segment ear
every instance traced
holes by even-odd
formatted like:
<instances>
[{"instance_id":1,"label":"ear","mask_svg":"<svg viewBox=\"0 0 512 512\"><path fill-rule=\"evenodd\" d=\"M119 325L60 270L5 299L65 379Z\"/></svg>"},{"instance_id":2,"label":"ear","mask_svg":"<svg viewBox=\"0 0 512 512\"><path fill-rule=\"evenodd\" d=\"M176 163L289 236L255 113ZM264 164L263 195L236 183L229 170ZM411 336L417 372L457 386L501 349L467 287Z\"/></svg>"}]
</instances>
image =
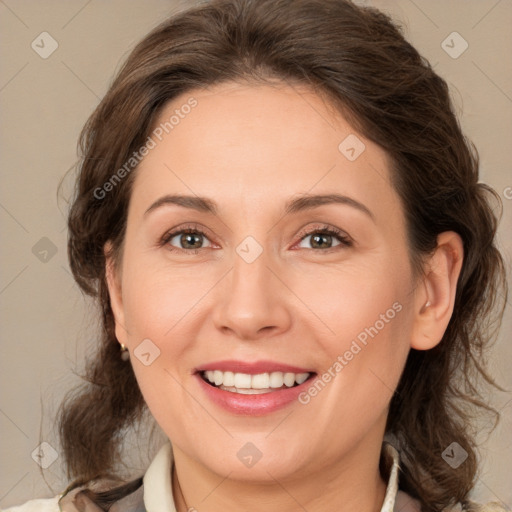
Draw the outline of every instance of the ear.
<instances>
[{"instance_id":1,"label":"ear","mask_svg":"<svg viewBox=\"0 0 512 512\"><path fill-rule=\"evenodd\" d=\"M415 312L411 343L411 347L418 350L429 350L440 342L445 332L453 312L457 284L463 261L463 243L461 238L457 233L451 231L441 233L437 239L437 247L432 255L426 263L427 268L424 276L416 289L414 302Z\"/></svg>"},{"instance_id":2,"label":"ear","mask_svg":"<svg viewBox=\"0 0 512 512\"><path fill-rule=\"evenodd\" d=\"M111 242L107 242L104 247L104 251L106 266L105 270L106 278L110 299L110 304L114 315L115 325L115 332L118 342L127 345L127 331L125 327L125 321L122 297L121 278L120 271L116 265L114 259Z\"/></svg>"}]
</instances>

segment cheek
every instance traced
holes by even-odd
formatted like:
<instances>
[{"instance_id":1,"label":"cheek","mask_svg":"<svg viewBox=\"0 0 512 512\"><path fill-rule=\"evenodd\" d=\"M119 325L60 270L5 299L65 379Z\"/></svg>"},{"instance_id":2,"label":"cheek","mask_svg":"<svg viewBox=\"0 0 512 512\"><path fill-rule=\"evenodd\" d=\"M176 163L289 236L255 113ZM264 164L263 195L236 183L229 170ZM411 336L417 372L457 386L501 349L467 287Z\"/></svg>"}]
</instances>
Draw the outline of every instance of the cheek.
<instances>
[{"instance_id":1,"label":"cheek","mask_svg":"<svg viewBox=\"0 0 512 512\"><path fill-rule=\"evenodd\" d=\"M175 361L183 361L183 355L186 349L186 341L192 336L184 332L183 328L193 328L194 322L189 322L194 313L193 306L201 296L196 287L185 284L182 279L160 271L153 265L126 265L123 298L131 357L131 361L139 387L146 403L157 423L163 427L168 435L184 435L172 429L179 428L184 422L182 406L186 400L183 387L176 381L182 378L174 366ZM185 375L187 367L182 368Z\"/></svg>"},{"instance_id":2,"label":"cheek","mask_svg":"<svg viewBox=\"0 0 512 512\"><path fill-rule=\"evenodd\" d=\"M174 329L183 329L184 325L181 320L188 320L187 325L194 316L195 310L202 298L212 286L214 280L210 283L207 272L199 273L192 266L188 269L168 269L159 262L146 261L145 262L133 260L126 265L123 281L123 301L126 318L126 325L130 337L134 342L136 337L154 337L157 341L171 336Z\"/></svg>"},{"instance_id":3,"label":"cheek","mask_svg":"<svg viewBox=\"0 0 512 512\"><path fill-rule=\"evenodd\" d=\"M207 294L218 278L209 279L207 272L200 273L192 266L171 271L162 261L153 261L140 255L136 256L132 254L131 258L126 258L123 270L123 301L128 339L134 371L142 393L157 422L161 411L166 411L164 420L167 422L172 411L181 411L181 406L184 402L183 390L172 377L183 379L189 369L187 354L194 349L195 332L200 326L200 322L195 319L208 300ZM173 402L176 406L169 408L169 402ZM175 365L179 361L184 364Z\"/></svg>"},{"instance_id":4,"label":"cheek","mask_svg":"<svg viewBox=\"0 0 512 512\"><path fill-rule=\"evenodd\" d=\"M311 325L318 325L316 331L325 345L326 352L335 355L348 348L352 340L358 338L362 341L371 336L379 334L379 338L395 338L397 333L402 332L401 327L403 314L401 310L410 299L410 286L408 269L392 261L392 257L385 254L379 254L358 261L343 263L337 266L332 265L296 274L291 283L291 287L299 297L303 298L309 312L304 309L303 318L311 318Z\"/></svg>"},{"instance_id":5,"label":"cheek","mask_svg":"<svg viewBox=\"0 0 512 512\"><path fill-rule=\"evenodd\" d=\"M336 414L343 417L351 411L360 411L360 404L365 404L365 414L376 414L384 408L391 397L400 377L410 346L410 333L412 328L410 303L411 299L409 275L407 270L401 271L399 267L392 267L391 258L383 258L361 267L335 272L327 272L308 279L302 278L300 286L297 281L297 288L303 296L308 297L308 306L315 315L314 322L321 327L316 329L318 335L316 339L324 355L321 369L331 391L324 393L327 400L332 400ZM334 404L343 396L344 407L335 409ZM322 319L322 324L318 323L318 318Z\"/></svg>"}]
</instances>

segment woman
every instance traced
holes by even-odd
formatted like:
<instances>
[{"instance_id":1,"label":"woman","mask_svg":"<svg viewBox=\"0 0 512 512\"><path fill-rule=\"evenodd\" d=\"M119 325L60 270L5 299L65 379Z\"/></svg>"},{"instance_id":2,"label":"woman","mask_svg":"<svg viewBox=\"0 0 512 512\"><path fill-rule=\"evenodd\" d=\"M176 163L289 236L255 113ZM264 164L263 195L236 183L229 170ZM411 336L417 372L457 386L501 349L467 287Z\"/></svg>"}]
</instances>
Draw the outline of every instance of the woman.
<instances>
[{"instance_id":1,"label":"woman","mask_svg":"<svg viewBox=\"0 0 512 512\"><path fill-rule=\"evenodd\" d=\"M497 221L489 201L496 194L478 181L478 155L462 134L449 99L448 88L383 13L342 0L217 0L180 14L158 27L136 47L82 133L83 159L69 222L69 259L76 282L102 306L103 336L99 352L89 369L90 385L62 406L60 432L71 484L55 499L30 502L16 510L157 511L306 510L411 511L502 510L497 504L479 505L468 500L477 470L475 441L467 424L470 404L485 407L474 387L477 375L493 383L479 363L490 337L485 327L502 314L505 294L504 262L494 243ZM123 432L141 418L147 408L168 439L142 477L123 483L115 475Z\"/></svg>"}]
</instances>

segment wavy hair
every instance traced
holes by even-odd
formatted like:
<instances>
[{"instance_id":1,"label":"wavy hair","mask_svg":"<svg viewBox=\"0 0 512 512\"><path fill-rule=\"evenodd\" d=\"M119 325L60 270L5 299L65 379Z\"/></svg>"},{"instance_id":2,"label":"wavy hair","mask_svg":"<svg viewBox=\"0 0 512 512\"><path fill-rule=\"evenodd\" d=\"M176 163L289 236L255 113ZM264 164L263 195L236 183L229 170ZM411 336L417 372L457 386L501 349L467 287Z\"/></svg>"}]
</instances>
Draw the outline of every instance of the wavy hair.
<instances>
[{"instance_id":1,"label":"wavy hair","mask_svg":"<svg viewBox=\"0 0 512 512\"><path fill-rule=\"evenodd\" d=\"M120 456L121 432L141 418L146 407L131 366L121 360L106 283L104 245L110 240L114 256L119 258L126 226L127 210L136 167L99 200L98 191L146 140L161 109L170 100L188 91L230 81L257 83L276 82L309 86L347 117L352 126L387 152L391 163L392 182L404 205L410 255L416 275L421 275L423 259L435 250L437 234L452 229L462 237L465 257L458 282L453 315L441 342L429 351L411 350L390 407L386 432L398 439L401 456L400 488L422 503L423 511L436 512L454 504L467 501L477 474L475 430L469 425L483 409L500 416L482 398L480 383L498 386L484 368L485 354L499 327L507 295L504 262L494 242L499 218L493 210L501 198L488 186L478 182L478 152L462 133L446 82L404 37L400 26L375 8L358 6L347 0L212 0L172 16L147 35L131 52L106 94L85 125L80 138L81 160L75 195L69 214L68 254L74 278L84 292L96 299L101 310L102 328L97 354L87 362L85 384L67 396L60 411L59 432L69 475L83 482L114 470ZM468 459L455 472L440 456L450 443L457 442L468 452ZM108 493L99 500L108 509Z\"/></svg>"}]
</instances>

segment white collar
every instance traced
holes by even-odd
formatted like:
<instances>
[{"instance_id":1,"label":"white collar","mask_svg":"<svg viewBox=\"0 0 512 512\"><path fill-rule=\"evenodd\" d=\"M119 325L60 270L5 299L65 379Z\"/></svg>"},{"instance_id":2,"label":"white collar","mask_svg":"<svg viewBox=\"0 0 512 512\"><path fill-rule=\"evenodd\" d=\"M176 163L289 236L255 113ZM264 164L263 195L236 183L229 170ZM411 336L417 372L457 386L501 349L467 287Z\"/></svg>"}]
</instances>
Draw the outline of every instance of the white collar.
<instances>
[{"instance_id":1,"label":"white collar","mask_svg":"<svg viewBox=\"0 0 512 512\"><path fill-rule=\"evenodd\" d=\"M144 494L144 504L147 512L176 512L172 491L171 478L171 472L173 460L172 447L170 442L166 442L160 449L146 471L143 478Z\"/></svg>"},{"instance_id":2,"label":"white collar","mask_svg":"<svg viewBox=\"0 0 512 512\"><path fill-rule=\"evenodd\" d=\"M147 512L176 512L172 490L171 475L173 456L171 443L167 442L159 450L147 470L143 478L144 490L144 504ZM404 512L414 512L419 509L419 503L403 492L398 490L399 453L390 443L384 442L382 452L383 456L392 462L384 501L380 512L393 512L397 510Z\"/></svg>"}]
</instances>

